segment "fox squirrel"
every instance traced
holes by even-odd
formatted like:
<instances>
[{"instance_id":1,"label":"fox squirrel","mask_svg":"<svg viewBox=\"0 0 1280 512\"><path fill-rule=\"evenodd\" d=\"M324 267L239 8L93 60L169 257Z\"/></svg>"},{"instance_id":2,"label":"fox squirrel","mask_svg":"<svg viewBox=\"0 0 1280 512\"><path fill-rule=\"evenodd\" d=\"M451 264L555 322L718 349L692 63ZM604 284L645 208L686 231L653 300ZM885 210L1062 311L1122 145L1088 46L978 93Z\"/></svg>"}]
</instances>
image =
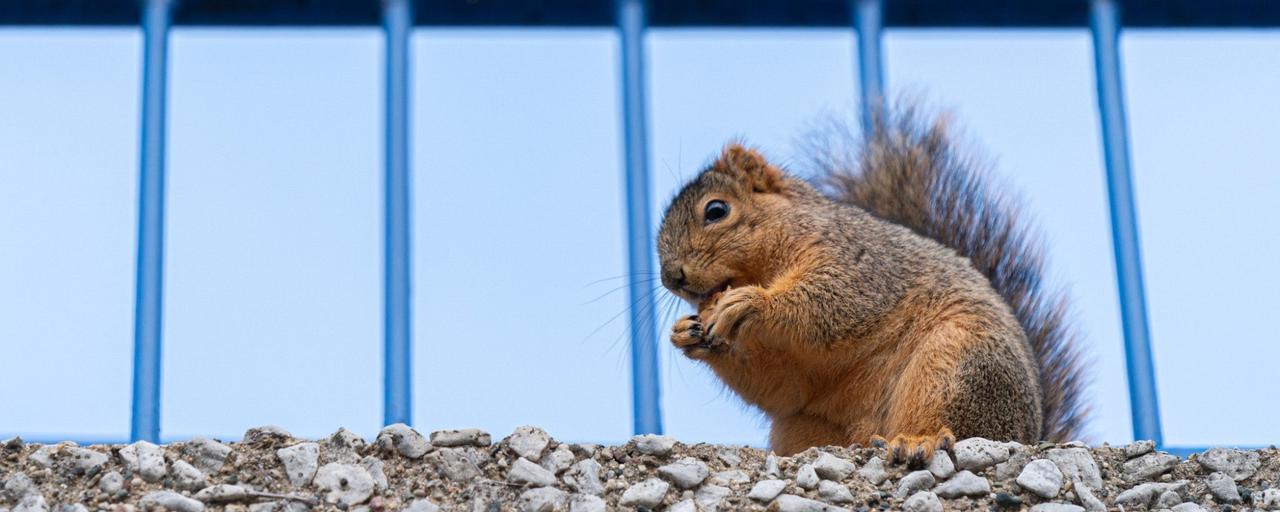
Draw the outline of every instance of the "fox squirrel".
<instances>
[{"instance_id":1,"label":"fox squirrel","mask_svg":"<svg viewBox=\"0 0 1280 512\"><path fill-rule=\"evenodd\" d=\"M1073 440L1083 422L1081 357L1065 319L1065 296L1042 290L1043 259L1029 227L1020 221L1016 203L989 187L984 169L958 152L948 136L945 122L907 107L892 115L881 111L874 127L850 145L820 145L813 155L819 171L818 187L783 171L754 150L730 143L717 160L681 189L664 214L658 241L663 286L699 311L675 323L670 341L688 357L706 363L729 388L771 418L770 447L782 455L821 445L884 444L892 461L920 465L937 449L950 450L957 436L1024 442Z\"/></svg>"}]
</instances>

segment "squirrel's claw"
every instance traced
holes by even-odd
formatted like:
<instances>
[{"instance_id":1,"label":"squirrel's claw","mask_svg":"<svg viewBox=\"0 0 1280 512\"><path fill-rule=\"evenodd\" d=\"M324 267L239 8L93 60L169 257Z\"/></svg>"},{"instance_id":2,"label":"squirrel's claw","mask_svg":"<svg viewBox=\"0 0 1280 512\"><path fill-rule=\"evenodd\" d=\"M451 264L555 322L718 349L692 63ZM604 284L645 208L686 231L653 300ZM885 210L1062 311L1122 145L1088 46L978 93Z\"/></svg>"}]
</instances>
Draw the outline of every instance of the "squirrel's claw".
<instances>
[{"instance_id":1,"label":"squirrel's claw","mask_svg":"<svg viewBox=\"0 0 1280 512\"><path fill-rule=\"evenodd\" d=\"M702 356L723 345L721 340L710 335L710 328L704 328L699 315L691 315L681 319L674 324L670 340L673 345L683 350L686 356L694 358Z\"/></svg>"},{"instance_id":2,"label":"squirrel's claw","mask_svg":"<svg viewBox=\"0 0 1280 512\"><path fill-rule=\"evenodd\" d=\"M871 440L872 446L885 447L887 457L890 463L905 463L911 468L921 468L928 464L935 452L941 450L949 453L955 445L955 436L949 429L945 427L933 435L911 435L899 434L889 441L880 436L873 436Z\"/></svg>"},{"instance_id":3,"label":"squirrel's claw","mask_svg":"<svg viewBox=\"0 0 1280 512\"><path fill-rule=\"evenodd\" d=\"M751 317L759 313L759 307L764 297L762 288L755 286L746 286L728 290L721 296L706 318L708 327L707 332L711 338L732 339L738 335L744 323Z\"/></svg>"}]
</instances>

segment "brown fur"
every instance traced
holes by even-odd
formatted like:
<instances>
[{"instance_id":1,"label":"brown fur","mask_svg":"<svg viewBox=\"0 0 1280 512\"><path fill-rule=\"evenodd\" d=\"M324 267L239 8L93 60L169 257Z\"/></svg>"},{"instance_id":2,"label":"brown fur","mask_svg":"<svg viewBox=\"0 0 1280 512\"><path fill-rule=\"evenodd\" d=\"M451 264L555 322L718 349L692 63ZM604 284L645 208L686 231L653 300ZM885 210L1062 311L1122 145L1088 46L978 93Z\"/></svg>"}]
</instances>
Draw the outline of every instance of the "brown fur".
<instances>
[{"instance_id":1,"label":"brown fur","mask_svg":"<svg viewBox=\"0 0 1280 512\"><path fill-rule=\"evenodd\" d=\"M807 183L785 174L755 151L733 144L710 166L681 190L666 212L658 240L665 287L696 306L699 312L676 323L671 341L690 357L705 362L729 388L772 419L771 447L787 455L812 446L868 443L885 439L898 459L920 462L935 449L949 447L956 437L978 436L1034 443L1042 437L1044 404L1036 358L1020 322L993 284L966 259L942 244L850 204L828 198ZM711 200L725 201L731 209L722 220L707 223L702 214Z\"/></svg>"}]
</instances>

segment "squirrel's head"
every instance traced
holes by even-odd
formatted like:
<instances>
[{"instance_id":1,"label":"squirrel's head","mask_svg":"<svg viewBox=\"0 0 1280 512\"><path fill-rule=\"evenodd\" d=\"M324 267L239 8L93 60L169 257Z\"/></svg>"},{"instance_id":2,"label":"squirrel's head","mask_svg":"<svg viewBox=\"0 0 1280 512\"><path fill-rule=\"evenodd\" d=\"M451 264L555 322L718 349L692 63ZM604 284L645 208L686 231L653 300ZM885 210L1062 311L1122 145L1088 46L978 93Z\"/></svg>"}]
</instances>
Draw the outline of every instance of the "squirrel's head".
<instances>
[{"instance_id":1,"label":"squirrel's head","mask_svg":"<svg viewBox=\"0 0 1280 512\"><path fill-rule=\"evenodd\" d=\"M775 252L781 244L782 232L790 202L787 191L796 185L779 168L772 165L758 152L735 143L726 146L719 158L681 189L665 211L658 239L662 284L671 292L696 306L725 288L762 283L772 272Z\"/></svg>"}]
</instances>

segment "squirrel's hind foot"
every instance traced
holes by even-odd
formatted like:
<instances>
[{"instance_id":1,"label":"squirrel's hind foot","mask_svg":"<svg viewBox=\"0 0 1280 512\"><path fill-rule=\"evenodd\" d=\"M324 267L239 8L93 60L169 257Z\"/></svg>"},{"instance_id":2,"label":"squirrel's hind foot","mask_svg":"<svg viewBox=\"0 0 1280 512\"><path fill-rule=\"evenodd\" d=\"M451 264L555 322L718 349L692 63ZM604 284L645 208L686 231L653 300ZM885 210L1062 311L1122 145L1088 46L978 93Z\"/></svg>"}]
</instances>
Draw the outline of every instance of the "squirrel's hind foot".
<instances>
[{"instance_id":1,"label":"squirrel's hind foot","mask_svg":"<svg viewBox=\"0 0 1280 512\"><path fill-rule=\"evenodd\" d=\"M936 451L940 450L950 453L955 445L955 437L951 430L945 427L933 435L914 435L898 434L891 440L887 440L883 437L878 435L871 437L871 446L886 448L886 455L889 462L893 464L905 463L912 469L922 468L928 464Z\"/></svg>"}]
</instances>

